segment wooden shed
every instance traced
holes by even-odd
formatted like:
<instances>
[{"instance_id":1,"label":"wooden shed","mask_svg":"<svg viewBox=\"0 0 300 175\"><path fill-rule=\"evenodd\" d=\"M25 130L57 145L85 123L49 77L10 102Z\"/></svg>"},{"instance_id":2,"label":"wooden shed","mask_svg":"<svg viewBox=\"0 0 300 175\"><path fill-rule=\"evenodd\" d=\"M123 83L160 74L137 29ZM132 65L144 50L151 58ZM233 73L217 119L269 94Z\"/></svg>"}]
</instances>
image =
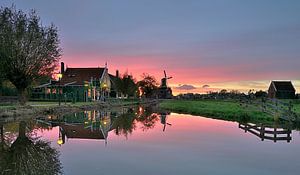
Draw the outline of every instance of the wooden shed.
<instances>
[{"instance_id":1,"label":"wooden shed","mask_svg":"<svg viewBox=\"0 0 300 175\"><path fill-rule=\"evenodd\" d=\"M268 97L270 98L287 99L294 99L295 97L295 93L296 91L291 81L272 81L269 87L268 92Z\"/></svg>"}]
</instances>

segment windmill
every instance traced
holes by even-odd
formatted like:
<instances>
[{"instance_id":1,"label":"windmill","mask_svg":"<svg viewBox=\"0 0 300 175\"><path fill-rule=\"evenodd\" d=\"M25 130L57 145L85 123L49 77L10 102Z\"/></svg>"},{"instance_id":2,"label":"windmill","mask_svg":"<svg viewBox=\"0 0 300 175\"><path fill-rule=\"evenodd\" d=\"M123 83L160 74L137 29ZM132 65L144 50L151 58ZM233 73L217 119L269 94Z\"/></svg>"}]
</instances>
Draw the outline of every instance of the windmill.
<instances>
[{"instance_id":1,"label":"windmill","mask_svg":"<svg viewBox=\"0 0 300 175\"><path fill-rule=\"evenodd\" d=\"M174 78L172 77L168 77L166 72L164 69L164 76L161 80L161 84L159 88L158 94L158 98L165 99L169 99L173 97L171 88L169 87L168 86L167 80L168 82L168 80Z\"/></svg>"},{"instance_id":2,"label":"windmill","mask_svg":"<svg viewBox=\"0 0 300 175\"><path fill-rule=\"evenodd\" d=\"M167 81L168 80L174 78L172 77L168 77L165 70L164 71L164 78L161 79L161 87L164 88L168 88Z\"/></svg>"}]
</instances>

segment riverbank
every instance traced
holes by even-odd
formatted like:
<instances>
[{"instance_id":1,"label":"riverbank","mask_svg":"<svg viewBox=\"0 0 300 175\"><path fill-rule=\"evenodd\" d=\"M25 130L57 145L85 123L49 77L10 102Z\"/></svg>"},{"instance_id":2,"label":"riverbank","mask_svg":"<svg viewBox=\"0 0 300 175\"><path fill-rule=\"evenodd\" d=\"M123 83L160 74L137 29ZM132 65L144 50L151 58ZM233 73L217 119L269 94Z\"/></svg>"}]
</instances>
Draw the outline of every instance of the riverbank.
<instances>
[{"instance_id":1,"label":"riverbank","mask_svg":"<svg viewBox=\"0 0 300 175\"><path fill-rule=\"evenodd\" d=\"M149 100L129 99L127 100L112 100L105 102L79 102L74 104L72 103L63 103L59 106L57 102L28 102L25 106L21 106L16 104L6 105L0 106L0 119L3 119L11 117L17 117L38 116L52 114L58 114L62 115L68 113L76 112L84 110L93 110L106 108L119 107L127 107L145 104L157 103L157 101L153 100Z\"/></svg>"},{"instance_id":2,"label":"riverbank","mask_svg":"<svg viewBox=\"0 0 300 175\"><path fill-rule=\"evenodd\" d=\"M245 121L258 123L259 122L268 122L276 120L276 117L270 115L263 112L257 108L251 106L245 107L240 105L240 103L234 101L216 100L165 100L158 105L164 109L170 110L174 112L181 113L185 114L198 115L211 118L227 120L232 121Z\"/></svg>"}]
</instances>

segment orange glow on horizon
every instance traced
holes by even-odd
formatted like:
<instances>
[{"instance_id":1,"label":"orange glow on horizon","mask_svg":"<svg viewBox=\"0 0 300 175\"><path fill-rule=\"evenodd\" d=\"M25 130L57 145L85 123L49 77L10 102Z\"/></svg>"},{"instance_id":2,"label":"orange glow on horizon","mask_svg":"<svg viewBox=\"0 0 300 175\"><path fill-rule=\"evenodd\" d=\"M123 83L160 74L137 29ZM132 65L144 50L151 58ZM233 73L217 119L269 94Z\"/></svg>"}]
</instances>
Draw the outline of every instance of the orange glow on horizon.
<instances>
[{"instance_id":1,"label":"orange glow on horizon","mask_svg":"<svg viewBox=\"0 0 300 175\"><path fill-rule=\"evenodd\" d=\"M208 68L189 68L183 67L174 63L168 63L169 58L162 58L159 60L165 60L163 64L159 62L152 61L151 57L145 57L141 58L137 57L126 57L120 56L113 59L116 61L108 62L108 67L109 73L115 75L117 70L119 69L120 75L126 72L132 75L138 81L140 80L143 73L149 74L155 77L158 83L160 83L160 79L164 77L163 71L166 70L169 76L174 77L167 82L172 89L173 95L177 95L181 93L203 93L219 91L222 89L235 90L246 93L251 89L258 90L267 90L271 80L278 79L275 77L283 77L283 75L278 75L277 73L264 75L268 78L261 79L261 75L253 73L254 74L244 75L232 74L233 70L237 70L250 69L245 65L240 65L238 68L234 67L214 67L214 69ZM65 61L66 67L104 67L106 60L99 60L95 61L95 56L91 56L91 59L82 59L87 56L81 56L77 57L66 57L61 61ZM184 84L193 86L196 88L189 90L175 88ZM297 92L300 92L300 80L292 80ZM204 85L208 85L208 88L203 88ZM73 61L78 60L80 61Z\"/></svg>"}]
</instances>

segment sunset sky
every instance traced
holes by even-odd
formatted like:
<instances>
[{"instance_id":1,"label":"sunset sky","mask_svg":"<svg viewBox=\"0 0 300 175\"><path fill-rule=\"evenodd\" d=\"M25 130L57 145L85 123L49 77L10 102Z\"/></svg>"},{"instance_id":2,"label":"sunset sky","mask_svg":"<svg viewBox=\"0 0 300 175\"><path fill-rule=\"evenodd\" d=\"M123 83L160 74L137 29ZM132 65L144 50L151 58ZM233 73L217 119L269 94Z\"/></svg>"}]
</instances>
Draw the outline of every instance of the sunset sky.
<instances>
[{"instance_id":1,"label":"sunset sky","mask_svg":"<svg viewBox=\"0 0 300 175\"><path fill-rule=\"evenodd\" d=\"M31 9L36 9L42 20L43 26L53 23L58 27L63 53L62 59L68 67L102 67L107 61L110 73L114 74L117 68L121 73L127 71L139 80L142 73L148 73L155 76L159 82L164 70L173 78L169 82L176 94L182 92L202 92L223 89L237 89L245 92L251 89L261 89L266 90L271 80L292 80L298 92L300 91L300 0L161 0L51 0L47 1L21 0L1 0L0 6L10 6L13 2L17 8L27 12Z\"/></svg>"}]
</instances>

